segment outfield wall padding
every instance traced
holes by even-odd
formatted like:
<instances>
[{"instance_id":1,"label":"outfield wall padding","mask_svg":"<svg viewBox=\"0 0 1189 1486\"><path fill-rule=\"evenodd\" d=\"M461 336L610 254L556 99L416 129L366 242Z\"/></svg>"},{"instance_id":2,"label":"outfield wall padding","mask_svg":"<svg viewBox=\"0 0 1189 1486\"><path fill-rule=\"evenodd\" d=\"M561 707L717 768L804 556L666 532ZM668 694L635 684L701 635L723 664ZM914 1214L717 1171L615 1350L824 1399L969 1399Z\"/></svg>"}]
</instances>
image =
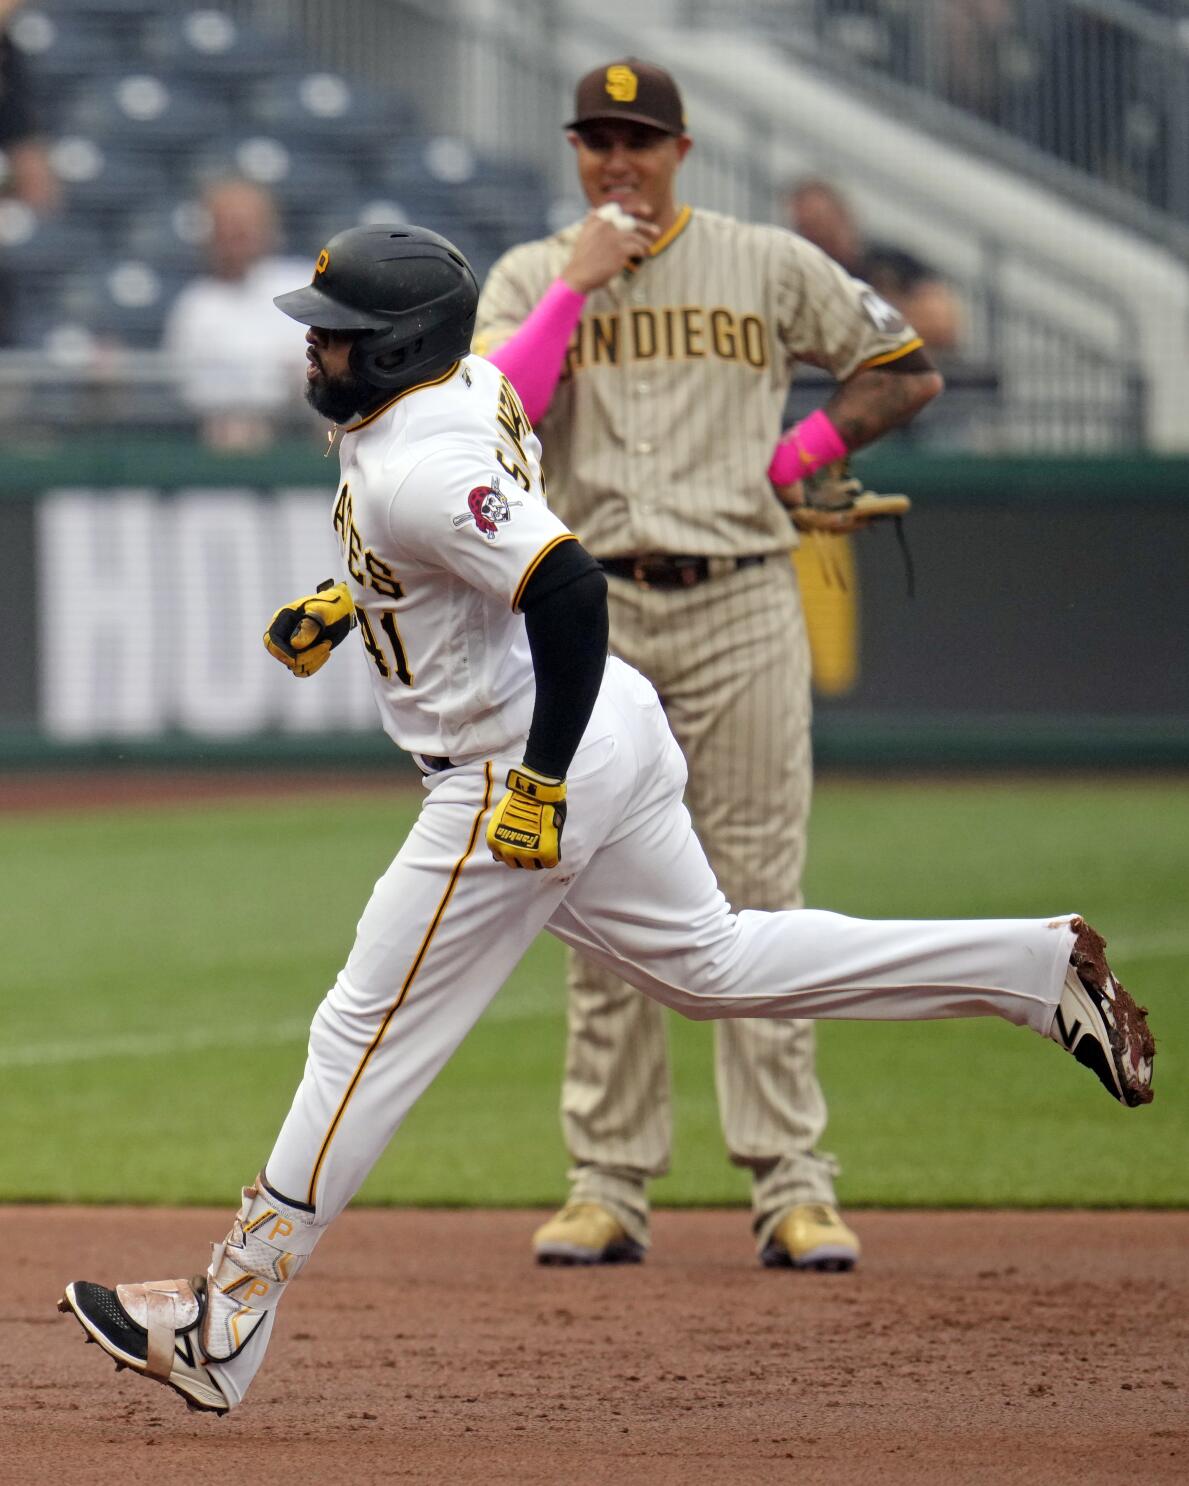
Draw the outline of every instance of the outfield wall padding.
<instances>
[{"instance_id":1,"label":"outfield wall padding","mask_svg":"<svg viewBox=\"0 0 1189 1486\"><path fill-rule=\"evenodd\" d=\"M8 453L0 469L0 581L7 596L5 657L0 668L0 766L96 762L246 763L274 758L393 764L393 750L378 731L362 653L341 655L314 680L298 683L268 659L259 638L271 610L338 569L329 512L338 468L314 441L255 456L222 456L189 444L155 440ZM1189 588L1189 458L1011 458L926 454L893 447L861 456L857 464L872 487L911 493L915 507L906 525L916 584L912 598L892 528L878 527L856 537L858 678L848 694L816 699L817 760L860 765L1189 765L1189 671L1185 606Z\"/></svg>"}]
</instances>

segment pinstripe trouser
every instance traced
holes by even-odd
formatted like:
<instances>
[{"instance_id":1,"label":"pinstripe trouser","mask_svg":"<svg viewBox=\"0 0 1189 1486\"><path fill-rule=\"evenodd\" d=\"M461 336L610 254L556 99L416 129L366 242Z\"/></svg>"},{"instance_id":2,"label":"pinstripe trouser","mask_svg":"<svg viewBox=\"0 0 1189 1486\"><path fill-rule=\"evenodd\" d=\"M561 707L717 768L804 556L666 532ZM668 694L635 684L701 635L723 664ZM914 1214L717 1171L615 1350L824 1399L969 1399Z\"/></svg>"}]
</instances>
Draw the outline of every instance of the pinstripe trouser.
<instances>
[{"instance_id":1,"label":"pinstripe trouser","mask_svg":"<svg viewBox=\"0 0 1189 1486\"><path fill-rule=\"evenodd\" d=\"M812 780L808 646L792 566L778 554L764 564L710 579L691 589L645 590L628 579L609 579L612 649L654 682L688 765L687 805L719 884L733 908L799 908ZM570 961L569 1035L562 1098L563 1131L572 1160L572 1197L608 1205L638 1242L648 1242L647 1180L669 1170L671 1125L664 1010L610 972L574 954ZM715 1076L722 1128L731 1162L750 1169L757 1245L762 1248L783 1212L798 1202L834 1202L835 1161L817 1148L826 1124L826 1105L816 1073L814 1027L803 1021L729 1021L715 1024Z\"/></svg>"}]
</instances>

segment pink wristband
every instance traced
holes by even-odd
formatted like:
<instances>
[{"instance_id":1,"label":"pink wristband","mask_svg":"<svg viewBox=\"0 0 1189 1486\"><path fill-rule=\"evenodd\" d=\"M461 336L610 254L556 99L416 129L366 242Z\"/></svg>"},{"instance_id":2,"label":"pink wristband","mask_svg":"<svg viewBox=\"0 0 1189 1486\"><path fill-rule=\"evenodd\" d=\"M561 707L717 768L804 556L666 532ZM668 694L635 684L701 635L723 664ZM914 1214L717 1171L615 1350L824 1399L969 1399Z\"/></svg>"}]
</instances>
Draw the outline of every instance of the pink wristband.
<instances>
[{"instance_id":1,"label":"pink wristband","mask_svg":"<svg viewBox=\"0 0 1189 1486\"><path fill-rule=\"evenodd\" d=\"M561 373L570 336L581 316L586 297L558 278L551 285L515 333L487 358L506 375L520 398L530 422L536 422L547 410Z\"/></svg>"},{"instance_id":2,"label":"pink wristband","mask_svg":"<svg viewBox=\"0 0 1189 1486\"><path fill-rule=\"evenodd\" d=\"M819 409L792 427L779 441L773 454L767 473L773 484L782 486L792 484L832 461L845 457L848 452L847 445L824 411Z\"/></svg>"}]
</instances>

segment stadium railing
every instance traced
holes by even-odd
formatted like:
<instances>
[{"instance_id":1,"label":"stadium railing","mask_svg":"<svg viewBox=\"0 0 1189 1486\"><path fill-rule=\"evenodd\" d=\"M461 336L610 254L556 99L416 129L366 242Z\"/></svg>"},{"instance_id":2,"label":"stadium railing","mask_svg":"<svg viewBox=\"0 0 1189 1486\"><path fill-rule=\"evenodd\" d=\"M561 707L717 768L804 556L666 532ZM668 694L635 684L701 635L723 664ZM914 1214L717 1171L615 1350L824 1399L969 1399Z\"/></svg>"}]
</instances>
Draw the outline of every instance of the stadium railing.
<instances>
[{"instance_id":1,"label":"stadium railing","mask_svg":"<svg viewBox=\"0 0 1189 1486\"><path fill-rule=\"evenodd\" d=\"M1189 7L1181 0L1030 0L982 8L949 0L794 0L727 8L717 0L675 0L680 19L688 28L750 24L776 45L895 105L898 114L945 138L957 140L1182 253L1189 247Z\"/></svg>"}]
</instances>

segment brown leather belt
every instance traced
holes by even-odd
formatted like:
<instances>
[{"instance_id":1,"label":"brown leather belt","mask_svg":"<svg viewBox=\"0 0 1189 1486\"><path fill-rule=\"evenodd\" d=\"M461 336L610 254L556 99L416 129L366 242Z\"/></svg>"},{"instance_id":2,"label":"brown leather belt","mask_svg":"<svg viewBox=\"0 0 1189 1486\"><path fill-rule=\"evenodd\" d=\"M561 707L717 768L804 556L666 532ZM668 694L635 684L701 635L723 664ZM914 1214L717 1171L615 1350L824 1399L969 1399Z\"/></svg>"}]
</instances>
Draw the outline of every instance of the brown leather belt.
<instances>
[{"instance_id":1,"label":"brown leather belt","mask_svg":"<svg viewBox=\"0 0 1189 1486\"><path fill-rule=\"evenodd\" d=\"M737 557L710 558L703 556L651 555L647 556L596 558L601 569L609 576L631 580L643 588L675 589L692 587L712 577L765 563L769 554L756 554Z\"/></svg>"}]
</instances>

